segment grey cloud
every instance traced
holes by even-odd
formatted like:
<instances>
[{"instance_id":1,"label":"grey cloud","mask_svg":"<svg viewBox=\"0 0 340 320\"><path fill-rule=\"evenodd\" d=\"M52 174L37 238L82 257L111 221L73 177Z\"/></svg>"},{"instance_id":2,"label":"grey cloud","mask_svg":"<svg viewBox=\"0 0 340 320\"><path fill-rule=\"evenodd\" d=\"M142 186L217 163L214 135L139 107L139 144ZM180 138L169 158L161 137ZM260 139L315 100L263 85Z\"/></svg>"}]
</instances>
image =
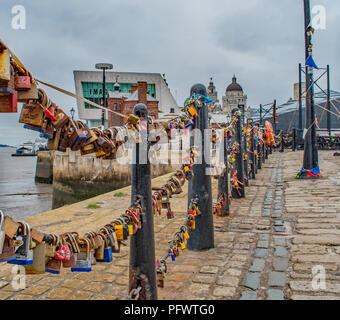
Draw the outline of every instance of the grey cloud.
<instances>
[{"instance_id":1,"label":"grey cloud","mask_svg":"<svg viewBox=\"0 0 340 320\"><path fill-rule=\"evenodd\" d=\"M180 105L187 96L192 84L199 82L207 84L212 75L218 91L220 100L234 72L248 97L248 102L252 107L277 98L279 103L284 102L292 95L292 84L297 81L297 64L304 61L303 18L302 1L290 0L223 0L189 0L181 1L137 0L65 1L20 1L26 7L27 19L27 30L12 30L11 25L11 10L14 1L3 0L0 15L1 38L9 45L36 77L74 92L73 70L94 70L94 64L103 61L113 63L115 70L124 71L153 72L165 73L170 87ZM340 48L338 23L340 2L328 0L311 0L312 5L323 4L327 10L327 29L317 31L313 37L315 61L321 66L331 65L331 83L333 89L340 90L340 81L338 52ZM18 144L26 140L33 134L26 130L17 122L19 115L0 114L0 132L3 133L5 124L9 136L8 140ZM68 111L77 104L75 100L42 86L51 98ZM1 136L0 143L6 142Z\"/></svg>"}]
</instances>

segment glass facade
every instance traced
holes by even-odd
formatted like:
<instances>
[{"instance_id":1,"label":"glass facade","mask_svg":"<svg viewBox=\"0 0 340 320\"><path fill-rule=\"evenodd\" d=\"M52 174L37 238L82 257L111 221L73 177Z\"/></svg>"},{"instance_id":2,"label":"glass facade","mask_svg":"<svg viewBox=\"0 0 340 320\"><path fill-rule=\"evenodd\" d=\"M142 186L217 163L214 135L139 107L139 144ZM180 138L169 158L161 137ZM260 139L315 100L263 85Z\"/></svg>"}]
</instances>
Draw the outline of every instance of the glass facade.
<instances>
[{"instance_id":1,"label":"glass facade","mask_svg":"<svg viewBox=\"0 0 340 320\"><path fill-rule=\"evenodd\" d=\"M102 95L103 97L102 83L98 82L82 82L83 97L95 103L102 105ZM129 93L131 92L131 86L137 86L137 83L119 83L120 87L120 92L124 92ZM156 98L156 88L155 84L147 84L147 93L152 97ZM106 83L106 96L109 91L114 91L114 83ZM94 109L97 107L92 106L85 102L85 109Z\"/></svg>"}]
</instances>

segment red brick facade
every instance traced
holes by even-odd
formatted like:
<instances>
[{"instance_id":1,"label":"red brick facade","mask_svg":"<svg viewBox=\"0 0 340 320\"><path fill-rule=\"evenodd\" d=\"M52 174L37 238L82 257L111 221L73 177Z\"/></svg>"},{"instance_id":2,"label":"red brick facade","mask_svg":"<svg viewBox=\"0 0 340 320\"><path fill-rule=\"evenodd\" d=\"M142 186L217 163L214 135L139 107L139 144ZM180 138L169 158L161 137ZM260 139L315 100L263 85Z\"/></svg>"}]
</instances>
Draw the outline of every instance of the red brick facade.
<instances>
[{"instance_id":1,"label":"red brick facade","mask_svg":"<svg viewBox=\"0 0 340 320\"><path fill-rule=\"evenodd\" d=\"M110 109L126 115L133 113L134 106L138 103L144 103L148 108L148 114L156 119L158 118L158 101L148 98L147 91L147 82L138 82L138 86L131 86L131 93L120 93L116 95L114 94L112 98L109 93L107 100L109 110ZM126 122L126 118L120 117L113 113L109 112L108 121L108 126L123 126ZM132 94L136 91L138 90L137 95Z\"/></svg>"}]
</instances>

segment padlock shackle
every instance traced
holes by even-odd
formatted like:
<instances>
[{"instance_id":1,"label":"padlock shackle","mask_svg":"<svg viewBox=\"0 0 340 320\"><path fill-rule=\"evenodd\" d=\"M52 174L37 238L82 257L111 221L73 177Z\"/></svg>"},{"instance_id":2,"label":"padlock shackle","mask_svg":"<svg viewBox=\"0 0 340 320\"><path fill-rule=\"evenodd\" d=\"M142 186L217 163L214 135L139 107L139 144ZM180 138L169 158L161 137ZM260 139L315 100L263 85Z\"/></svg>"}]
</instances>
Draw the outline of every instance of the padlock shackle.
<instances>
[{"instance_id":1,"label":"padlock shackle","mask_svg":"<svg viewBox=\"0 0 340 320\"><path fill-rule=\"evenodd\" d=\"M4 222L5 216L2 210L0 208L0 230L1 232L2 228Z\"/></svg>"}]
</instances>

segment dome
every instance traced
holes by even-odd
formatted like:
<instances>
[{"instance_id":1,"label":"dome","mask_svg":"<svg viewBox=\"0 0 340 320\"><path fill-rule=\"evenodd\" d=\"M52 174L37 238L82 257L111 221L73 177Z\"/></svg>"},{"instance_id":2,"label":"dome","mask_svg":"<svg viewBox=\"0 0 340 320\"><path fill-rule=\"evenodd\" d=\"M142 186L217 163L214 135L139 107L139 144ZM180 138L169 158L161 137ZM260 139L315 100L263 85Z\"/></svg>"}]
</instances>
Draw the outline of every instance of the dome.
<instances>
[{"instance_id":1,"label":"dome","mask_svg":"<svg viewBox=\"0 0 340 320\"><path fill-rule=\"evenodd\" d=\"M236 82L237 78L236 80L235 74L232 79L232 83L227 87L226 92L226 93L232 91L239 91L243 92L243 90L241 86Z\"/></svg>"},{"instance_id":2,"label":"dome","mask_svg":"<svg viewBox=\"0 0 340 320\"><path fill-rule=\"evenodd\" d=\"M116 82L113 87L114 87L115 92L116 91L120 91L120 86L118 82Z\"/></svg>"}]
</instances>

